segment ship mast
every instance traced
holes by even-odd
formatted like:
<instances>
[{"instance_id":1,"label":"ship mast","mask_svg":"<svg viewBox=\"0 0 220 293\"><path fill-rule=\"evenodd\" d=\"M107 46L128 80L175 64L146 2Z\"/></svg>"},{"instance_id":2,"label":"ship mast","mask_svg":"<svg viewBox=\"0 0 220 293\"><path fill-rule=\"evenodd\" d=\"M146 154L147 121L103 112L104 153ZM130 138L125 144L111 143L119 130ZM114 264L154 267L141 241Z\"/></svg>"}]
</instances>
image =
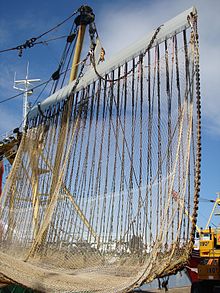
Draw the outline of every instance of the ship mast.
<instances>
[{"instance_id":1,"label":"ship mast","mask_svg":"<svg viewBox=\"0 0 220 293\"><path fill-rule=\"evenodd\" d=\"M14 80L14 84L13 88L24 93L23 98L23 130L25 129L27 122L27 115L29 110L29 106L28 97L32 95L33 94L33 90L29 90L30 86L31 88L32 83L39 82L40 82L40 79L28 79L29 69L29 63L28 61L26 71L26 75L25 79L21 80L15 80L16 78L16 72L15 75ZM25 87L19 87L16 85L22 85Z\"/></svg>"},{"instance_id":2,"label":"ship mast","mask_svg":"<svg viewBox=\"0 0 220 293\"><path fill-rule=\"evenodd\" d=\"M92 8L91 8L88 6L81 6L79 10L80 12L80 14L76 17L75 22L75 24L79 27L78 32L76 44L75 51L73 59L69 82L71 82L76 79L77 74L81 55L84 38L85 34L86 26L90 24L94 21L95 16L94 16Z\"/></svg>"}]
</instances>

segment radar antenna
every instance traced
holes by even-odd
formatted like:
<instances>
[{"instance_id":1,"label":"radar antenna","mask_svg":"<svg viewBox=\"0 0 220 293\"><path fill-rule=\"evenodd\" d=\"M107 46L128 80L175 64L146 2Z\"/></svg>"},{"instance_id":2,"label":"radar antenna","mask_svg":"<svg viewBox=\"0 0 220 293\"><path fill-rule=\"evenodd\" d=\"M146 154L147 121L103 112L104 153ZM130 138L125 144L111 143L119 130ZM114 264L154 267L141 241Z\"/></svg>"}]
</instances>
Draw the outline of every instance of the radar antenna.
<instances>
[{"instance_id":1,"label":"radar antenna","mask_svg":"<svg viewBox=\"0 0 220 293\"><path fill-rule=\"evenodd\" d=\"M32 83L39 82L42 80L38 79L28 79L29 71L29 63L28 61L26 71L26 75L25 79L20 80L16 80L16 73L15 71L14 80L14 84L13 88L17 90L21 91L24 93L23 98L23 129L25 129L27 121L27 115L30 108L30 105L27 98L33 94L33 89L30 89ZM25 87L18 87L19 85L23 85Z\"/></svg>"}]
</instances>

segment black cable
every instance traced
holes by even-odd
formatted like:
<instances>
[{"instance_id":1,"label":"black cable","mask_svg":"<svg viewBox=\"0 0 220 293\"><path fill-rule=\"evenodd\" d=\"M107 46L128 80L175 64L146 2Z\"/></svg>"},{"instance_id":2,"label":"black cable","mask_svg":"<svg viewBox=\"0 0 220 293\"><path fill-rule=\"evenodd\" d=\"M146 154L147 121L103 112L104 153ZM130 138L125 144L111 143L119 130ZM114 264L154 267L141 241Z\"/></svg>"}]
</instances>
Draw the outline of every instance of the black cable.
<instances>
[{"instance_id":1,"label":"black cable","mask_svg":"<svg viewBox=\"0 0 220 293\"><path fill-rule=\"evenodd\" d=\"M215 203L215 200L205 198L201 197L200 198L200 202L208 202Z\"/></svg>"},{"instance_id":2,"label":"black cable","mask_svg":"<svg viewBox=\"0 0 220 293\"><path fill-rule=\"evenodd\" d=\"M33 107L37 102L42 94L46 88L48 84L50 81L51 80L48 80L45 85L43 89L41 91L38 96L35 100L32 106Z\"/></svg>"},{"instance_id":3,"label":"black cable","mask_svg":"<svg viewBox=\"0 0 220 293\"><path fill-rule=\"evenodd\" d=\"M47 43L61 39L69 37L66 35L62 36L61 36L54 38L52 38L44 41L40 41L33 44L35 45L42 44L44 45L47 45Z\"/></svg>"},{"instance_id":4,"label":"black cable","mask_svg":"<svg viewBox=\"0 0 220 293\"><path fill-rule=\"evenodd\" d=\"M36 37L33 37L27 40L24 44L18 45L18 46L6 49L0 50L0 53L2 53L14 50L22 50L24 49L33 47L36 44L40 44L41 42L36 43L36 39L37 40L54 30L61 26L62 25L70 19L76 14L78 13L79 9L75 11L71 14L71 15L61 22L55 26L48 30Z\"/></svg>"},{"instance_id":5,"label":"black cable","mask_svg":"<svg viewBox=\"0 0 220 293\"><path fill-rule=\"evenodd\" d=\"M62 36L61 36L54 38L53 38L43 41L36 42L34 41L30 47L32 47L36 45L41 45L39 44L47 45L47 43L61 39L69 37L66 35ZM24 49L26 49L21 47L25 45L24 44L16 47L8 48L10 49L1 50L0 53L4 53L5 52L15 50Z\"/></svg>"},{"instance_id":6,"label":"black cable","mask_svg":"<svg viewBox=\"0 0 220 293\"><path fill-rule=\"evenodd\" d=\"M67 63L66 68L69 68L71 61L72 59L73 61L73 56L76 44L77 39L75 38L73 42L72 50L71 48L71 44L69 47L66 55L66 57L64 62L65 64L67 59L68 53L69 55L69 59ZM63 80L61 84L61 88L63 87L67 72L67 70L64 74ZM71 51L70 54L69 54L70 48L71 50ZM76 33L77 35L77 32Z\"/></svg>"},{"instance_id":7,"label":"black cable","mask_svg":"<svg viewBox=\"0 0 220 293\"><path fill-rule=\"evenodd\" d=\"M9 52L7 51L17 50L17 48L15 47L10 48L1 50L0 49L0 53Z\"/></svg>"},{"instance_id":8,"label":"black cable","mask_svg":"<svg viewBox=\"0 0 220 293\"><path fill-rule=\"evenodd\" d=\"M71 14L71 15L61 22L54 27L43 33L36 38L37 39L38 39L47 34L56 29L62 25L70 19L76 14L79 12L79 9L78 9Z\"/></svg>"},{"instance_id":9,"label":"black cable","mask_svg":"<svg viewBox=\"0 0 220 293\"><path fill-rule=\"evenodd\" d=\"M62 54L61 59L59 63L57 71L52 75L52 77L54 80L55 81L53 85L52 86L51 90L51 94L55 92L57 88L58 84L60 80L60 71L63 70L67 57L69 53L70 47L71 49L72 42L68 42L68 39L67 41ZM75 37L77 34L77 28L76 26L74 30L74 28L75 24L73 24L69 33L69 37L70 36L73 34ZM54 74L58 74L57 75L56 79L54 79ZM74 44L74 48L76 43L76 38L74 37L75 42ZM67 74L64 74L64 80L66 75ZM69 65L69 63L68 62L67 69Z\"/></svg>"}]
</instances>

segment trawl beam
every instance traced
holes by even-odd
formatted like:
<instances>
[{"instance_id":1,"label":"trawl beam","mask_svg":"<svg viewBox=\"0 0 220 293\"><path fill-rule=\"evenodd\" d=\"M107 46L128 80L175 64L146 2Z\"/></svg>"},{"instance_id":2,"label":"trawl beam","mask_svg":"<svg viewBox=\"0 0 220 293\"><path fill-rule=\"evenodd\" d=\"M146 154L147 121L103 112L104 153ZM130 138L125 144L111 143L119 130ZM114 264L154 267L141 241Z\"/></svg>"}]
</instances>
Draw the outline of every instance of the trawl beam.
<instances>
[{"instance_id":1,"label":"trawl beam","mask_svg":"<svg viewBox=\"0 0 220 293\"><path fill-rule=\"evenodd\" d=\"M118 53L116 57L112 58L112 60L108 61L97 66L97 71L103 76L109 72L122 65L126 62L139 55L145 51L153 36L156 31L150 32L150 34L139 41L133 44L124 50ZM179 33L185 29L189 28L189 23L187 19L191 13L196 14L196 7L192 7L170 20L163 24L157 36L155 41L152 46L153 47L161 43L165 40ZM46 111L45 110L66 98L70 95L74 86L75 80L68 85L59 90L55 93L43 101L42 101L40 106L42 111ZM78 91L89 84L98 79L93 67L85 73L85 75L81 79L76 89ZM38 107L36 105L29 113L28 118L31 119L35 118L39 113Z\"/></svg>"}]
</instances>

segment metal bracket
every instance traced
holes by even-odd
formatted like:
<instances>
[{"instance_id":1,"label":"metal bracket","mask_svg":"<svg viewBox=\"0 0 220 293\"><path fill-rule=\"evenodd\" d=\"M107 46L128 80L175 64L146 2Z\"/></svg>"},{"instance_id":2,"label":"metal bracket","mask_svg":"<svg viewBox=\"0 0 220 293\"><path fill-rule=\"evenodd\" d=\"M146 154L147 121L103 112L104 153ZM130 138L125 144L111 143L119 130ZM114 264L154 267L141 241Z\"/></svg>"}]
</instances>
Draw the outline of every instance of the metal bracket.
<instances>
[{"instance_id":1,"label":"metal bracket","mask_svg":"<svg viewBox=\"0 0 220 293\"><path fill-rule=\"evenodd\" d=\"M93 22L95 18L95 16L91 7L87 6L81 6L79 9L80 15L77 16L75 20L76 21L74 21L77 26L82 25L87 25Z\"/></svg>"}]
</instances>

